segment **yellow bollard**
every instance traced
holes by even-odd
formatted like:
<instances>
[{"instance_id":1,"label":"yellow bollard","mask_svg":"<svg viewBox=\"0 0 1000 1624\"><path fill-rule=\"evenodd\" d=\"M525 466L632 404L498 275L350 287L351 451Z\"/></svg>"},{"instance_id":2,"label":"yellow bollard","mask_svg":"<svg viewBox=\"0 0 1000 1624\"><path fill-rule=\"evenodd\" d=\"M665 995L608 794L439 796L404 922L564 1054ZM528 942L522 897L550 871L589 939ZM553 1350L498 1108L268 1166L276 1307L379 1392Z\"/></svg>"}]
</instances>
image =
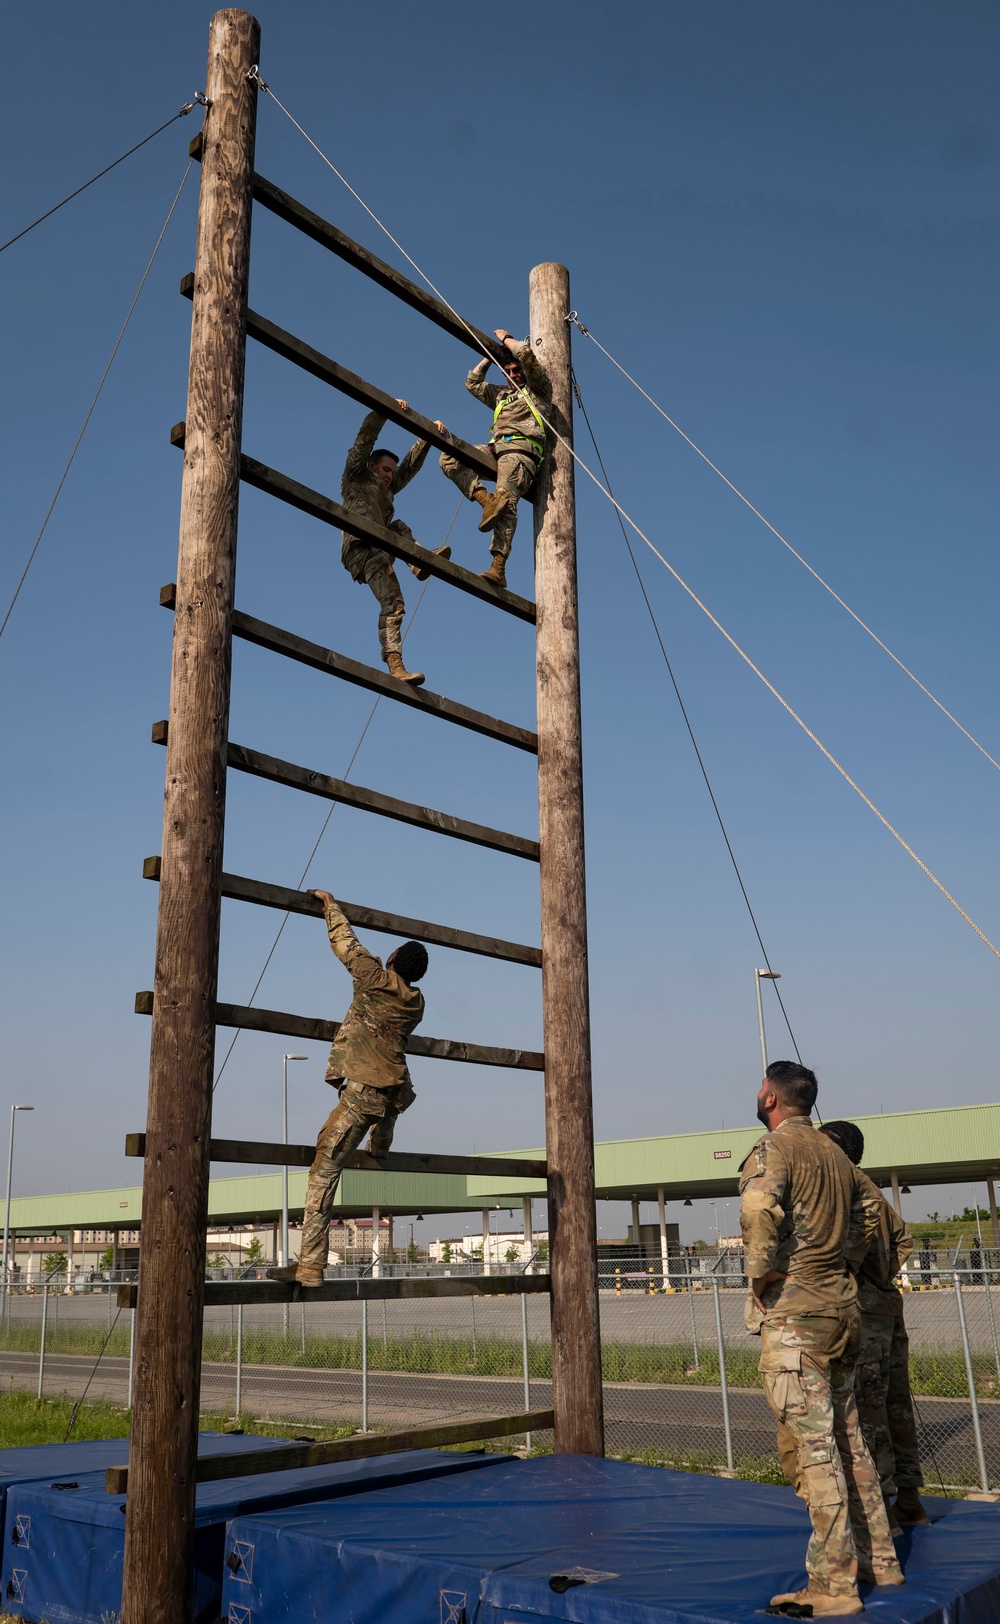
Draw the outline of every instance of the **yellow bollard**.
<instances>
[{"instance_id":1,"label":"yellow bollard","mask_svg":"<svg viewBox=\"0 0 1000 1624\"><path fill-rule=\"evenodd\" d=\"M615 1285L616 1295L620 1296L622 1288L620 1274L621 1274L620 1267L615 1267Z\"/></svg>"}]
</instances>

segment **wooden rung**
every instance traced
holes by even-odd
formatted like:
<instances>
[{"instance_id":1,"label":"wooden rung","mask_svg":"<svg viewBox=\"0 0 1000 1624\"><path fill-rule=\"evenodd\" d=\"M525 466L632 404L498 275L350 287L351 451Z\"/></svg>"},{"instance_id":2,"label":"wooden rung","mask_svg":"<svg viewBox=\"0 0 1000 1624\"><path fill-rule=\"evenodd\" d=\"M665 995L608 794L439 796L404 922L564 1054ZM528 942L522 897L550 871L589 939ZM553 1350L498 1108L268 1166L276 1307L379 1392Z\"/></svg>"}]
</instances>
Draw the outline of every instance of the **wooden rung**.
<instances>
[{"instance_id":1,"label":"wooden rung","mask_svg":"<svg viewBox=\"0 0 1000 1624\"><path fill-rule=\"evenodd\" d=\"M421 1449L430 1449L500 1437L551 1430L555 1423L552 1409L526 1412L508 1417L491 1416L433 1427L386 1433L360 1433L348 1439L299 1443L230 1455L216 1455L198 1458L196 1478L199 1483L255 1475L265 1472L298 1469ZM128 1488L128 1466L106 1468L106 1492L125 1495Z\"/></svg>"},{"instance_id":2,"label":"wooden rung","mask_svg":"<svg viewBox=\"0 0 1000 1624\"><path fill-rule=\"evenodd\" d=\"M497 830L392 797L270 756L230 742L227 758L230 767L261 778L417 827L537 862L539 858L538 842ZM166 745L168 737L168 724L165 720L155 723L152 729L152 742Z\"/></svg>"},{"instance_id":3,"label":"wooden rung","mask_svg":"<svg viewBox=\"0 0 1000 1624\"><path fill-rule=\"evenodd\" d=\"M375 932L404 937L500 960L541 968L541 949L500 939L491 938L420 920L378 911L338 899L339 905L353 926ZM228 898L318 918L323 917L323 904L314 894L224 873L221 880L222 895ZM143 878L155 881L160 880L161 860L158 855L143 860Z\"/></svg>"},{"instance_id":4,"label":"wooden rung","mask_svg":"<svg viewBox=\"0 0 1000 1624\"><path fill-rule=\"evenodd\" d=\"M240 477L242 481L407 563L415 563L432 575L531 624L536 620L535 604L508 590L501 590L484 576L464 569L395 531L384 529L364 516L350 511L332 499L243 454ZM185 423L180 421L170 431L171 444L183 450L185 443Z\"/></svg>"},{"instance_id":5,"label":"wooden rung","mask_svg":"<svg viewBox=\"0 0 1000 1624\"><path fill-rule=\"evenodd\" d=\"M447 451L460 462L491 482L496 479L497 467L495 459L475 446L454 436L442 435L433 421L411 409L402 409L396 399L256 312L248 309L246 335L364 406L428 442L439 451ZM194 272L183 276L180 285L180 294L189 299L193 298Z\"/></svg>"},{"instance_id":6,"label":"wooden rung","mask_svg":"<svg viewBox=\"0 0 1000 1624\"><path fill-rule=\"evenodd\" d=\"M261 1280L209 1281L204 1286L206 1307L279 1304L294 1302L333 1302L382 1301L547 1294L551 1290L550 1276L546 1274L524 1275L443 1277L423 1276L375 1278L368 1277L327 1280L321 1287L305 1289L292 1282ZM117 1300L119 1307L134 1308L137 1303L138 1285L131 1283L119 1285Z\"/></svg>"},{"instance_id":7,"label":"wooden rung","mask_svg":"<svg viewBox=\"0 0 1000 1624\"><path fill-rule=\"evenodd\" d=\"M537 754L537 735L529 730L497 719L432 692L392 678L385 673L299 636L237 611L232 618L232 633L244 640L409 706L528 752ZM173 610L176 604L176 584L169 583L160 590L160 605Z\"/></svg>"},{"instance_id":8,"label":"wooden rung","mask_svg":"<svg viewBox=\"0 0 1000 1624\"><path fill-rule=\"evenodd\" d=\"M221 1025L300 1038L309 1041L333 1042L339 1027L338 1022L263 1009L216 1003L216 1022ZM544 1071L544 1055L538 1052L475 1045L461 1041L412 1036L406 1046L407 1053L432 1058L532 1071ZM135 1013L150 1016L153 1010L153 992L143 991L136 994Z\"/></svg>"},{"instance_id":9,"label":"wooden rung","mask_svg":"<svg viewBox=\"0 0 1000 1624\"><path fill-rule=\"evenodd\" d=\"M545 1179L548 1165L543 1161L502 1157L449 1155L391 1152L379 1160L362 1150L356 1150L345 1165L350 1169L389 1173L446 1174L456 1175ZM210 1161L217 1162L304 1167L310 1166L315 1156L315 1146L265 1142L250 1142L213 1138L210 1142ZM146 1133L131 1133L125 1137L125 1155L132 1157L145 1157Z\"/></svg>"},{"instance_id":10,"label":"wooden rung","mask_svg":"<svg viewBox=\"0 0 1000 1624\"><path fill-rule=\"evenodd\" d=\"M392 267L256 172L253 178L253 199L360 271L392 294L478 353L481 348L503 366L507 353L495 338L470 324L466 325L445 304L426 292ZM189 144L189 154L193 160L201 162L202 138L200 132Z\"/></svg>"}]
</instances>

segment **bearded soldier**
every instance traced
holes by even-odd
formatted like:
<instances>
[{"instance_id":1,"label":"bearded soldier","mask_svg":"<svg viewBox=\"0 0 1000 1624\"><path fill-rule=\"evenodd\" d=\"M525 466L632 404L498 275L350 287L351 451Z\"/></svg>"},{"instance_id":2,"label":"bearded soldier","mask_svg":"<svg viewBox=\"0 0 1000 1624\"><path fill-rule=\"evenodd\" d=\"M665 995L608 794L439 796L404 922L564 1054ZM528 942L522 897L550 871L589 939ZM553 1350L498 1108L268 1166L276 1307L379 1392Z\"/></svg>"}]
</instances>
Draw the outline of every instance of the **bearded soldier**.
<instances>
[{"instance_id":1,"label":"bearded soldier","mask_svg":"<svg viewBox=\"0 0 1000 1624\"><path fill-rule=\"evenodd\" d=\"M416 984L425 974L429 957L423 945L413 941L400 945L383 964L358 941L345 915L329 892L317 890L324 912L331 948L353 977L353 999L330 1050L325 1080L338 1089L339 1101L318 1135L316 1155L309 1171L299 1264L267 1271L270 1278L295 1281L306 1288L322 1286L328 1251L329 1228L342 1169L369 1132L368 1153L379 1158L390 1149L397 1118L415 1099L405 1057L407 1041L424 1015L424 998Z\"/></svg>"},{"instance_id":2,"label":"bearded soldier","mask_svg":"<svg viewBox=\"0 0 1000 1624\"><path fill-rule=\"evenodd\" d=\"M495 329L496 336L511 354L504 367L508 382L504 387L485 382L491 359L486 357L469 371L466 381L467 390L494 412L489 443L479 448L497 459L495 492L489 493L474 472L448 453L441 454L440 467L468 499L484 508L478 527L482 533L492 531L490 567L482 576L506 589L506 565L517 523L517 502L521 497L531 500L545 452L545 414L551 406L552 388L547 372L535 355L529 341L518 341L506 329Z\"/></svg>"},{"instance_id":3,"label":"bearded soldier","mask_svg":"<svg viewBox=\"0 0 1000 1624\"><path fill-rule=\"evenodd\" d=\"M381 413L372 411L365 418L346 461L340 486L344 507L413 542L410 527L394 517L394 496L420 472L430 444L419 438L401 460L393 451L374 445L386 419ZM357 583L369 586L379 604L378 631L382 658L392 677L418 687L424 681L424 673L407 671L403 663L401 629L405 606L391 555L344 530L341 561ZM426 579L428 572L411 563L409 567L420 580ZM434 550L439 557L450 558L451 548L446 545ZM435 426L441 433L448 433L443 423L435 421ZM403 410L409 410L406 400L396 401Z\"/></svg>"},{"instance_id":4,"label":"bearded soldier","mask_svg":"<svg viewBox=\"0 0 1000 1624\"><path fill-rule=\"evenodd\" d=\"M757 1097L757 1115L769 1130L748 1155L740 1169L741 1221L751 1293L747 1306L747 1329L761 1334L760 1369L769 1406L796 1450L792 1481L809 1508L812 1530L806 1556L808 1588L772 1597L771 1608L798 1616L806 1605L816 1617L863 1612L857 1581L886 1585L905 1582L894 1552L876 1470L863 1440L854 1395L854 1376L861 1335L856 1283L850 1268L859 1266L876 1227L877 1213L867 1199L857 1170L834 1142L814 1129L809 1115L819 1090L814 1072L799 1064L775 1061L768 1067Z\"/></svg>"},{"instance_id":5,"label":"bearded soldier","mask_svg":"<svg viewBox=\"0 0 1000 1624\"><path fill-rule=\"evenodd\" d=\"M914 1409L909 1380L909 1347L903 1312L903 1295L894 1280L913 1249L913 1237L902 1219L883 1194L863 1172L858 1173L871 1201L877 1205L879 1223L857 1273L862 1340L857 1365L856 1397L863 1436L877 1468L886 1506L897 1533L905 1526L927 1525L930 1520L918 1494L923 1482ZM864 1155L864 1135L855 1123L843 1121L824 1124L822 1131L841 1147L856 1167Z\"/></svg>"}]
</instances>

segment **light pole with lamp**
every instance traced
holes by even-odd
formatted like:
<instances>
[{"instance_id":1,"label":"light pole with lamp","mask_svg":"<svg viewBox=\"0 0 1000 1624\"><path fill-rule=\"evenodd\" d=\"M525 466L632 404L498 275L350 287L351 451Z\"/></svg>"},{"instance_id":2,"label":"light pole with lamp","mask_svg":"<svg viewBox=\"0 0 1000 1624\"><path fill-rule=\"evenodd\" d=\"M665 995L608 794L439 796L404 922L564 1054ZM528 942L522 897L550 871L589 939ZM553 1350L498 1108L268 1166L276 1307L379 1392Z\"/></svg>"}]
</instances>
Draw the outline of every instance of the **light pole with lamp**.
<instances>
[{"instance_id":1,"label":"light pole with lamp","mask_svg":"<svg viewBox=\"0 0 1000 1624\"><path fill-rule=\"evenodd\" d=\"M27 1105L12 1104L10 1126L5 1217L3 1241L2 1263L1 1267L5 1293L9 1296L10 1286L8 1267L10 1220L12 1188L12 1175L14 1140L15 1113L19 1111L32 1111L34 1107Z\"/></svg>"},{"instance_id":2,"label":"light pole with lamp","mask_svg":"<svg viewBox=\"0 0 1000 1624\"><path fill-rule=\"evenodd\" d=\"M768 1064L760 980L767 979L775 982L781 978L780 974L771 970L758 968L754 970L756 1004L762 1073L766 1074Z\"/></svg>"},{"instance_id":3,"label":"light pole with lamp","mask_svg":"<svg viewBox=\"0 0 1000 1624\"><path fill-rule=\"evenodd\" d=\"M288 1266L289 1189L288 1161L283 1164L282 1175L281 1262L282 1266ZM289 1061L307 1061L309 1057L297 1054L282 1054L282 1121L283 1145L288 1145L288 1090L287 1067Z\"/></svg>"}]
</instances>

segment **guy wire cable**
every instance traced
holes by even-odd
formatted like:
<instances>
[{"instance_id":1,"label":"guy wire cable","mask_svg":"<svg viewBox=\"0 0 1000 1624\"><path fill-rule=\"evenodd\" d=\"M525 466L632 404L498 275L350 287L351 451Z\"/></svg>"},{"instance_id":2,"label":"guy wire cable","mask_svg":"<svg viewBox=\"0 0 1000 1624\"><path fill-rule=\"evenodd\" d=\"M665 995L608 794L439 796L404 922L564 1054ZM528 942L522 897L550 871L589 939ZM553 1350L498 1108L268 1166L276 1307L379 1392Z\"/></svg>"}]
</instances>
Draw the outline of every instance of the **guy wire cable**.
<instances>
[{"instance_id":1,"label":"guy wire cable","mask_svg":"<svg viewBox=\"0 0 1000 1624\"><path fill-rule=\"evenodd\" d=\"M623 538L694 752L730 859L766 966L772 977L772 983L798 1062L802 1064L802 1057L782 998L773 974L772 967L720 809L673 668L626 529L620 514L616 514ZM573 389L587 428L600 467L609 490L611 483L583 398L574 369L572 373Z\"/></svg>"},{"instance_id":2,"label":"guy wire cable","mask_svg":"<svg viewBox=\"0 0 1000 1624\"><path fill-rule=\"evenodd\" d=\"M248 1002L248 1007L252 1006L291 914L286 910L267 955ZM311 851L299 878L296 890L302 887L338 803L334 801L330 807ZM349 775L383 697L380 694L372 706L346 768L341 776L346 780ZM213 1085L213 1095L216 1090L241 1034L241 1029L237 1029L232 1039L217 1073ZM409 616L406 628L402 633L401 642L405 642L430 583L426 581L417 601ZM442 545L446 544L456 522L464 500L464 495L460 500L446 533Z\"/></svg>"},{"instance_id":3,"label":"guy wire cable","mask_svg":"<svg viewBox=\"0 0 1000 1624\"><path fill-rule=\"evenodd\" d=\"M965 737L1000 771L1000 763L993 756L837 592L828 582L747 497L596 338L573 310L566 318L574 323L583 336L587 337L723 482L862 629Z\"/></svg>"},{"instance_id":4,"label":"guy wire cable","mask_svg":"<svg viewBox=\"0 0 1000 1624\"><path fill-rule=\"evenodd\" d=\"M176 114L64 198L0 246L0 254L18 241L92 185L165 130L192 111L195 105L208 106L208 101L203 92L196 92L194 100L184 104Z\"/></svg>"},{"instance_id":5,"label":"guy wire cable","mask_svg":"<svg viewBox=\"0 0 1000 1624\"><path fill-rule=\"evenodd\" d=\"M193 160L189 159L181 181L125 318L60 478L15 590L0 625L0 638L2 638L74 461L87 428L102 392L163 240L192 168Z\"/></svg>"},{"instance_id":6,"label":"guy wire cable","mask_svg":"<svg viewBox=\"0 0 1000 1624\"><path fill-rule=\"evenodd\" d=\"M535 402L535 409L555 440L613 505L621 516L650 549L708 619L892 836L994 955L1000 960L1000 950L984 932L796 711L613 495ZM271 98L432 291L469 334L473 347L490 360L496 361L483 346L476 332L402 246L355 189L279 100L266 82L261 80L256 64L247 73ZM565 319L570 322L575 312L568 312Z\"/></svg>"}]
</instances>

